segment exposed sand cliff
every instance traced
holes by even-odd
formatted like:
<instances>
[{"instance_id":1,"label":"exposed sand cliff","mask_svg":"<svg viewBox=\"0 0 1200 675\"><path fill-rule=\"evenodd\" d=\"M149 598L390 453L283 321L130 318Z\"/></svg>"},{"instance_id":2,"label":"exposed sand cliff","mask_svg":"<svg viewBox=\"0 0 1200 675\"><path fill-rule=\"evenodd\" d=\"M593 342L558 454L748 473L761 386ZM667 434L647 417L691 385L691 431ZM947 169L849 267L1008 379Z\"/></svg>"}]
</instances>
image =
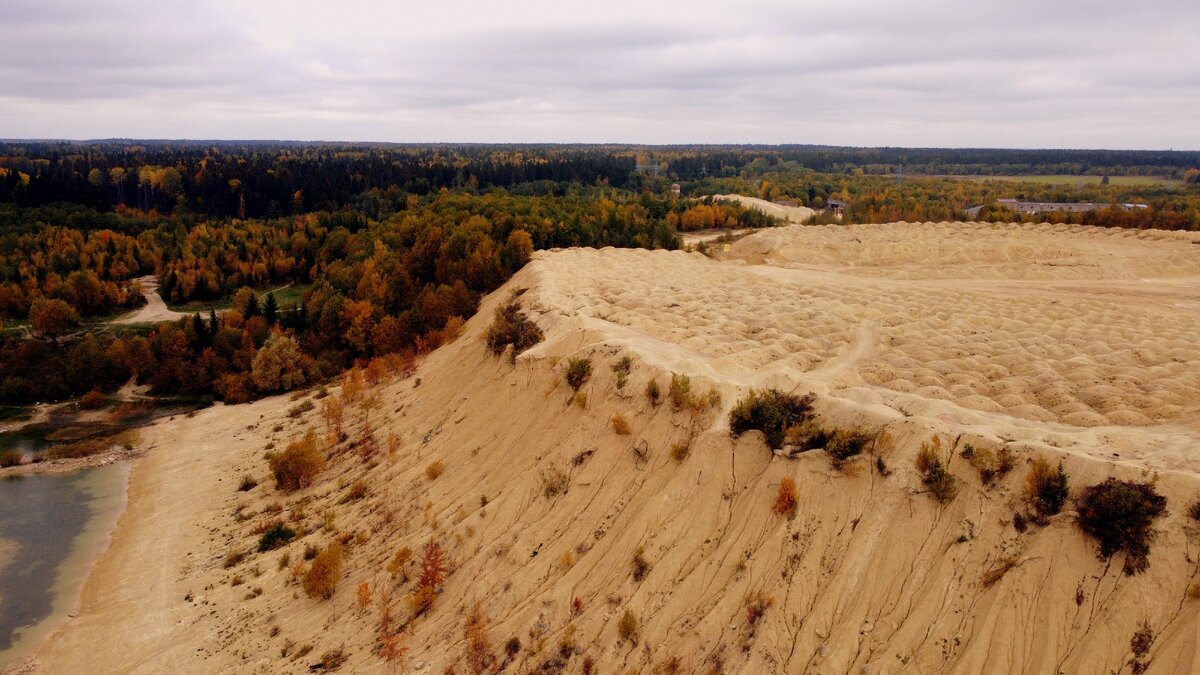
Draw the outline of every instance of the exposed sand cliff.
<instances>
[{"instance_id":1,"label":"exposed sand cliff","mask_svg":"<svg viewBox=\"0 0 1200 675\"><path fill-rule=\"evenodd\" d=\"M466 672L464 622L477 603L488 618L486 633L507 672L668 672L675 657L681 672L1026 672L1130 672L1130 639L1144 622L1153 633L1148 672L1200 671L1200 603L1188 591L1200 578L1200 530L1185 508L1200 495L1200 294L1194 237L1053 228L929 225L773 229L744 239L731 252L752 264L713 261L694 253L608 249L544 252L487 300L457 340L424 358L414 376L377 385L346 411L348 442L338 446L316 485L286 496L273 490L262 454L311 428L325 433L319 409L291 418L288 398L206 410L144 431L148 452L132 473L129 506L85 590L82 608L37 657L40 672L305 672L328 650L343 649L348 672L394 672L376 653L380 590L391 589L407 655L399 672ZM1112 477L1150 479L1169 500L1144 575L1124 576L1120 557L1102 561L1069 510L1021 533L1014 528L1029 460L1063 460L1074 489ZM867 458L852 460L850 475L834 468L823 450L788 459L773 455L756 431L731 439L727 411L752 386L816 393L826 424L888 433L875 449L888 466L886 476ZM415 583L393 580L387 564L403 546L417 556L430 539L446 548L451 571L430 612L412 619L407 599ZM331 601L310 600L279 560L346 535L346 571ZM489 353L482 340L493 313L519 289L522 308L545 331L545 340L512 362ZM917 449L936 436L962 490L944 506L929 497L913 465ZM720 404L695 410L652 405L643 392L652 377L666 390L672 372L690 376L693 390L720 392ZM959 453L967 445L1015 452L1017 469L988 487ZM308 533L281 550L257 554L254 528L277 517ZM564 380L567 357L591 357L594 370L580 406ZM778 486L787 477L799 486L799 510L790 520L771 511ZM1083 260L1087 275L1043 275L1041 260ZM618 624L628 609L638 619L637 643L619 638ZM609 366L623 355L634 361L624 388ZM691 453L677 461L668 448L691 436ZM369 427L377 450L366 459L358 442ZM354 589L366 581L372 604L360 611ZM251 555L226 569L225 556L241 549ZM631 434L615 434L611 418L627 419ZM245 474L261 483L246 493L237 490ZM506 660L503 646L513 637L521 646ZM434 461L445 467L435 479L426 470ZM766 607L752 625L747 609ZM366 496L350 498L360 479Z\"/></svg>"}]
</instances>

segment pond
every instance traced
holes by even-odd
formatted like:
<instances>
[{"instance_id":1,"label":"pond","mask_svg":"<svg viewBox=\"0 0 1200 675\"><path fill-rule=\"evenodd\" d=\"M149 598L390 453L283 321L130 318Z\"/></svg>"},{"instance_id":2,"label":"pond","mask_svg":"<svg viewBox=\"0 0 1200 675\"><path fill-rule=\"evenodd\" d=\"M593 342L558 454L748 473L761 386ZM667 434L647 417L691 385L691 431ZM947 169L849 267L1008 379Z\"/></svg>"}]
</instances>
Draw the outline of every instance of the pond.
<instances>
[{"instance_id":1,"label":"pond","mask_svg":"<svg viewBox=\"0 0 1200 675\"><path fill-rule=\"evenodd\" d=\"M0 480L0 668L12 660L28 655L76 606L83 583L92 564L106 544L125 502L130 463L120 462L100 467L64 474L31 475Z\"/></svg>"}]
</instances>

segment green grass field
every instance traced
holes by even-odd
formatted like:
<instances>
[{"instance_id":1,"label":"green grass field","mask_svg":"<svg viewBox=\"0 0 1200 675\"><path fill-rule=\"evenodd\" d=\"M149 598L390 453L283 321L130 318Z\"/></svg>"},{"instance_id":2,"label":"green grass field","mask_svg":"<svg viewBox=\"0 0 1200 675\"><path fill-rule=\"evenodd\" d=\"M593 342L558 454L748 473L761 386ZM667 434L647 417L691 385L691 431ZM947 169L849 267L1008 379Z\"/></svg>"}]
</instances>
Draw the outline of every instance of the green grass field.
<instances>
[{"instance_id":1,"label":"green grass field","mask_svg":"<svg viewBox=\"0 0 1200 675\"><path fill-rule=\"evenodd\" d=\"M1027 182L1056 185L1101 184L1102 176L1090 175L1077 176L1071 175L1023 175L1007 176L999 175L977 176L958 176L945 176L945 177L963 180L968 180L980 182L990 180L1010 182ZM1153 176L1109 176L1110 185L1123 186L1146 185L1177 186L1182 185L1182 180Z\"/></svg>"},{"instance_id":2,"label":"green grass field","mask_svg":"<svg viewBox=\"0 0 1200 675\"><path fill-rule=\"evenodd\" d=\"M278 306L283 309L295 304L299 304L303 293L310 285L293 285L257 292L260 304L264 302L268 292L273 292ZM184 313L205 313L211 310L223 311L232 307L232 296L217 300L209 301L195 301L182 304L166 303L171 310Z\"/></svg>"}]
</instances>

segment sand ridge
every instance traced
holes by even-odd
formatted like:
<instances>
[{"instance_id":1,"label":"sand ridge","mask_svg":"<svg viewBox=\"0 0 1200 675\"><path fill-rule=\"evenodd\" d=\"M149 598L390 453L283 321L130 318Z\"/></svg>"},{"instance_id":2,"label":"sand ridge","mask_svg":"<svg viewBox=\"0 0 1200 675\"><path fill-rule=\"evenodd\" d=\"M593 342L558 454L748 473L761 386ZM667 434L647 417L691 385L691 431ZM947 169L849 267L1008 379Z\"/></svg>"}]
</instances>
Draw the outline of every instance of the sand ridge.
<instances>
[{"instance_id":1,"label":"sand ridge","mask_svg":"<svg viewBox=\"0 0 1200 675\"><path fill-rule=\"evenodd\" d=\"M1183 512L1200 489L1193 457L1197 424L1185 395L1169 421L1091 426L966 406L962 402L874 383L882 364L927 368L948 383L979 391L1007 377L957 351L962 340L992 338L1024 397L1042 378L1077 397L1086 394L1068 375L1072 357L1037 338L1077 305L1047 298L1023 303L1014 291L876 278L834 271L752 266L677 251L581 250L543 252L484 303L457 340L424 358L414 376L381 383L347 413L352 440L370 429L380 448L397 438L396 452L362 457L351 442L335 448L317 486L287 496L271 489L262 452L323 424L317 411L290 417L287 396L161 422L145 434L152 449L133 473L130 508L86 592L82 612L38 657L44 673L88 666L95 672L305 672L326 649L347 651L346 672L387 672L376 652L377 609L356 610L354 587L392 588L402 609L412 586L383 571L398 549L437 539L449 550L452 571L431 612L410 623L403 642L412 649L401 672L441 673L450 664L464 672L464 616L479 602L496 652L513 637L519 641L510 672L581 672L587 659L603 672L654 671L678 656L682 672L1107 672L1128 669L1130 637L1143 620L1155 630L1150 672L1194 672L1200 665L1200 604L1187 595L1200 576L1194 556L1200 533ZM1063 461L1076 488L1115 476L1154 480L1170 501L1145 576L1124 577L1118 560L1103 562L1066 511L1043 528L1014 529L1027 463L1037 456ZM886 433L886 474L864 461L849 476L834 470L822 450L787 459L772 455L756 432L730 439L725 413L749 388L767 385L818 393L825 423ZM1130 304L1100 296L1087 299L1088 321L1110 321L1135 347L1095 356L1097 372L1128 368L1113 384L1119 395L1146 387L1163 362L1191 356L1121 320ZM346 572L332 601L307 599L279 560L337 537L351 542ZM513 362L489 354L482 341L494 309L516 297L546 339ZM963 490L942 507L926 495L913 467L916 450L935 435ZM717 389L720 404L694 412L650 403L643 393L651 377L665 387L672 373L689 375L696 390ZM1014 451L1018 468L990 488L983 485L959 452L967 445ZM302 540L225 568L227 553L254 548L257 528L277 517L301 530ZM567 358L589 357L595 367L581 403L563 380ZM770 505L783 478L796 480L801 500L795 519L774 515ZM638 642L620 641L616 625L627 609L639 619ZM609 366L624 354L634 363L623 388ZM1061 341L1079 333L1089 345L1088 324L1063 320ZM760 624L747 625L747 607L770 599ZM690 437L690 455L676 461L667 448ZM631 435L615 434L609 420L618 413L629 421ZM641 580L631 576L631 561L640 554L650 565ZM368 496L348 501L348 488L362 480ZM1011 564L998 583L983 583L988 571ZM261 479L248 493L235 488L246 474ZM1180 387L1190 380L1169 369L1160 373ZM431 480L425 468L442 461L445 473ZM1023 311L1034 324L1007 323Z\"/></svg>"}]
</instances>

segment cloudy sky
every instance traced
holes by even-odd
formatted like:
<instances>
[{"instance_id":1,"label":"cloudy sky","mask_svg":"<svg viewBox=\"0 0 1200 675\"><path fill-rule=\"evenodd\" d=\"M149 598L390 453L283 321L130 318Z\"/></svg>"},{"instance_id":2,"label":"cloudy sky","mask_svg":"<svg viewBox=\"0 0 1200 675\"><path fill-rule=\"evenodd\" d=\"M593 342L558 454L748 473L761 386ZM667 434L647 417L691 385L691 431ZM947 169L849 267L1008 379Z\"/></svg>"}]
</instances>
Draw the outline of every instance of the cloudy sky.
<instances>
[{"instance_id":1,"label":"cloudy sky","mask_svg":"<svg viewBox=\"0 0 1200 675\"><path fill-rule=\"evenodd\" d=\"M1153 148L1200 149L1200 3L1195 0L985 0L970 2L820 0L662 1L489 0L378 0L0 0L0 138L191 138L400 141L715 143L821 143L849 145Z\"/></svg>"}]
</instances>

